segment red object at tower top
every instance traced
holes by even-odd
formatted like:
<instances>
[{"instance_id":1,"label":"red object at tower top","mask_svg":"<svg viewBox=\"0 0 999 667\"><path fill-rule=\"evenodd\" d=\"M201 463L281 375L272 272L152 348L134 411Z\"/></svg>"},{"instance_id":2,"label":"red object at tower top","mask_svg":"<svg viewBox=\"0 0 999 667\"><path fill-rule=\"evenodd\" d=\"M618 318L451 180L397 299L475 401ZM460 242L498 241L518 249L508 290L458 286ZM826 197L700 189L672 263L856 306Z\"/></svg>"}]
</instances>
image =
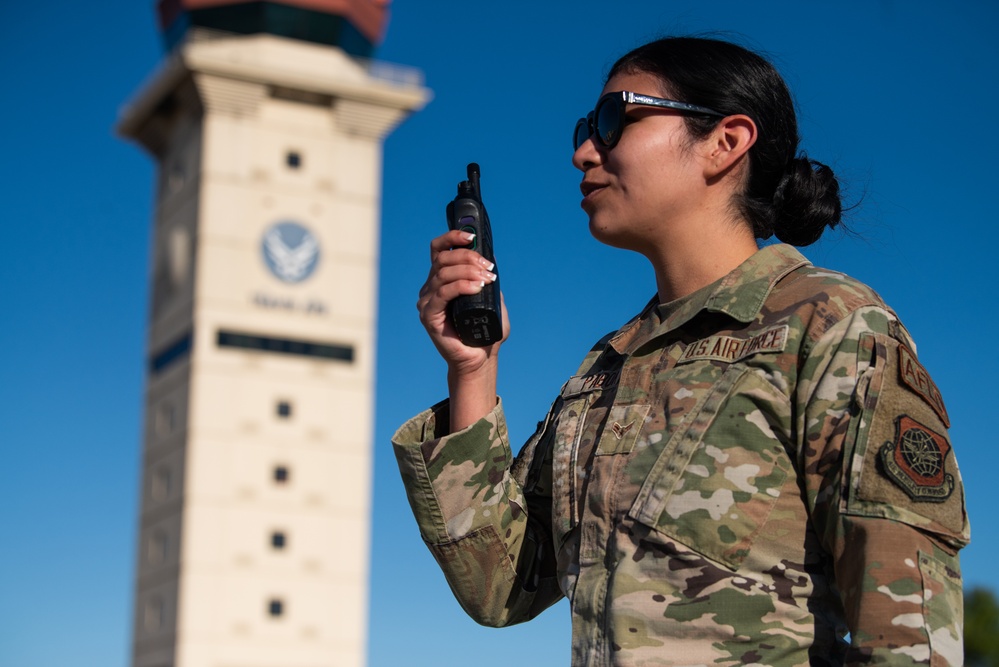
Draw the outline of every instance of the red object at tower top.
<instances>
[{"instance_id":1,"label":"red object at tower top","mask_svg":"<svg viewBox=\"0 0 999 667\"><path fill-rule=\"evenodd\" d=\"M181 16L207 10L219 10L239 6L267 5L282 6L341 18L347 21L362 36L373 45L381 41L387 21L390 0L158 0L157 5L160 28L164 33L168 32Z\"/></svg>"}]
</instances>

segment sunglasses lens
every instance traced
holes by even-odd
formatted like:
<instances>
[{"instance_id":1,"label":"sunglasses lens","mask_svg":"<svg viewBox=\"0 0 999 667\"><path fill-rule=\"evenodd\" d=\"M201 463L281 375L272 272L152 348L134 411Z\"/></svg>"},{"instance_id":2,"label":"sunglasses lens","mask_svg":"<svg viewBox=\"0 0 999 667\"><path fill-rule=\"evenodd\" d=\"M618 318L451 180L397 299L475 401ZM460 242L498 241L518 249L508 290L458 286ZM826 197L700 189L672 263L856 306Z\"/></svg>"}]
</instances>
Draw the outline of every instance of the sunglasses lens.
<instances>
[{"instance_id":1,"label":"sunglasses lens","mask_svg":"<svg viewBox=\"0 0 999 667\"><path fill-rule=\"evenodd\" d=\"M590 124L586 118L580 118L577 122L574 130L573 145L574 150L576 150L590 137Z\"/></svg>"},{"instance_id":2,"label":"sunglasses lens","mask_svg":"<svg viewBox=\"0 0 999 667\"><path fill-rule=\"evenodd\" d=\"M614 100L608 99L601 102L595 112L594 126L599 141L605 146L613 146L618 140L621 129L621 110L620 105L616 104Z\"/></svg>"}]
</instances>

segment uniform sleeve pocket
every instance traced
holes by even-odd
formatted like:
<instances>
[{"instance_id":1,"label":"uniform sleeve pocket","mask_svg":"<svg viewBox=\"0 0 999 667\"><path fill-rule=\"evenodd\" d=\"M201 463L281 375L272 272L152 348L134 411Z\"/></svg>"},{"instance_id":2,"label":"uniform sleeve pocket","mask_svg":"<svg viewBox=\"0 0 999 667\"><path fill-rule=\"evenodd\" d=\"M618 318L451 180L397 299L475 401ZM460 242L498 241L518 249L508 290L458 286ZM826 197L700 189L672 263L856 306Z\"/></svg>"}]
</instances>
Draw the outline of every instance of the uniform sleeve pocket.
<instances>
[{"instance_id":1,"label":"uniform sleeve pocket","mask_svg":"<svg viewBox=\"0 0 999 667\"><path fill-rule=\"evenodd\" d=\"M791 468L791 461L773 425L788 417L790 408L787 399L762 377L748 368L733 366L708 390L691 413L695 417L677 429L656 460L629 513L631 518L733 570L737 569L748 554L754 540L767 521Z\"/></svg>"},{"instance_id":2,"label":"uniform sleeve pocket","mask_svg":"<svg viewBox=\"0 0 999 667\"><path fill-rule=\"evenodd\" d=\"M963 642L962 621L963 597L960 573L951 568L943 561L921 552L919 556L919 566L920 574L923 579L923 614L930 647L930 666L935 667L957 667L963 664Z\"/></svg>"},{"instance_id":3,"label":"uniform sleeve pocket","mask_svg":"<svg viewBox=\"0 0 999 667\"><path fill-rule=\"evenodd\" d=\"M858 413L844 447L850 467L846 512L854 515L879 517L902 522L934 535L954 548L966 545L969 537L963 486L946 426L947 415L936 386L908 348L889 336L881 334L866 334L860 339L861 350L874 361L861 377L856 398Z\"/></svg>"}]
</instances>

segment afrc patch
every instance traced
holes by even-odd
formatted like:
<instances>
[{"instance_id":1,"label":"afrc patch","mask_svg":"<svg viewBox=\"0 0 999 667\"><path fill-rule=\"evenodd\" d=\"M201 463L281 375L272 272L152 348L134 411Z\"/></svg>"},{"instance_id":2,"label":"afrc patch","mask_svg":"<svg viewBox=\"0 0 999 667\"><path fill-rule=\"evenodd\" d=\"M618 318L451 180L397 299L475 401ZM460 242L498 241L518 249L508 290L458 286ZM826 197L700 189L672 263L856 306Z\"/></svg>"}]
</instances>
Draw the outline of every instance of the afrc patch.
<instances>
[{"instance_id":1,"label":"afrc patch","mask_svg":"<svg viewBox=\"0 0 999 667\"><path fill-rule=\"evenodd\" d=\"M895 441L886 441L880 449L879 455L885 474L914 501L943 502L949 498L955 487L954 476L945 471L945 462L951 446L946 438L906 415L900 415L895 422Z\"/></svg>"},{"instance_id":2,"label":"afrc patch","mask_svg":"<svg viewBox=\"0 0 999 667\"><path fill-rule=\"evenodd\" d=\"M946 427L950 427L949 417L943 402L941 393L924 368L916 359L915 355L904 345L900 344L898 348L899 354L898 362L900 379L903 384L923 398L937 413Z\"/></svg>"}]
</instances>

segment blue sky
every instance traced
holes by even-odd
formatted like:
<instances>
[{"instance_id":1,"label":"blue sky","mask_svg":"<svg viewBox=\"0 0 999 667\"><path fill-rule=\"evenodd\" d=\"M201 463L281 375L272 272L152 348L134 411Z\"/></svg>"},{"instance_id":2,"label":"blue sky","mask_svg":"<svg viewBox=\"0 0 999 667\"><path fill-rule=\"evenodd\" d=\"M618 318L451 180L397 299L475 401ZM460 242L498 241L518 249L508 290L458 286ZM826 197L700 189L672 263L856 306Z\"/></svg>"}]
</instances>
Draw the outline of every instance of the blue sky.
<instances>
[{"instance_id":1,"label":"blue sky","mask_svg":"<svg viewBox=\"0 0 999 667\"><path fill-rule=\"evenodd\" d=\"M600 246L589 237L570 158L570 132L576 119L593 105L607 68L619 54L659 34L722 31L770 55L785 75L800 106L804 150L831 165L845 182L855 237L834 232L805 252L815 263L845 271L871 284L900 313L946 400L972 518L973 544L962 554L966 585L999 586L992 564L999 541L992 512L999 499L990 416L999 362L988 332L997 325L994 272L999 218L994 202L999 135L995 128L998 4L980 1L696 2L562 0L497 3L396 0L380 59L422 68L435 99L387 138L385 149L369 665L506 665L519 658L552 665L568 663L568 611L564 602L526 626L502 630L481 629L463 615L416 533L388 441L397 425L445 394L444 367L420 329L413 304L426 272L427 242L444 228L443 208L469 160L479 162L514 333L502 353L501 389L515 440L524 439L591 343L629 318L655 291L652 272L640 257ZM99 3L0 3L0 70L5 84L0 113L3 260L0 264L0 443L6 475L0 490L0 628L0 663L12 667L124 667L128 662L142 406L153 167L147 155L112 134L118 110L162 59L151 0L109 0Z\"/></svg>"}]
</instances>

